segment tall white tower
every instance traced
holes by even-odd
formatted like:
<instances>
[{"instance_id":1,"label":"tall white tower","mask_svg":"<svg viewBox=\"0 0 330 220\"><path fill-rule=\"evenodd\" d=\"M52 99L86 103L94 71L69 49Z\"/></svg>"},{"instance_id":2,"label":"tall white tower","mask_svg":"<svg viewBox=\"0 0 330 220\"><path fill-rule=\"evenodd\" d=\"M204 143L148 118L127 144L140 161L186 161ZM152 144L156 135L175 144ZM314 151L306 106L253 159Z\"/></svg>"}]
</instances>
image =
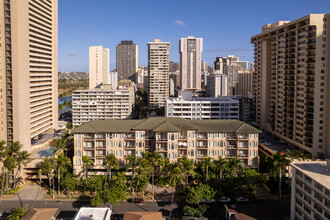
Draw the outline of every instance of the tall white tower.
<instances>
[{"instance_id":1,"label":"tall white tower","mask_svg":"<svg viewBox=\"0 0 330 220\"><path fill-rule=\"evenodd\" d=\"M93 89L94 88L98 85L102 83L108 81L106 80L107 78L109 73L110 67L109 68L110 58L109 49L105 48L101 46L91 46L93 47L89 47L89 89Z\"/></svg>"}]
</instances>

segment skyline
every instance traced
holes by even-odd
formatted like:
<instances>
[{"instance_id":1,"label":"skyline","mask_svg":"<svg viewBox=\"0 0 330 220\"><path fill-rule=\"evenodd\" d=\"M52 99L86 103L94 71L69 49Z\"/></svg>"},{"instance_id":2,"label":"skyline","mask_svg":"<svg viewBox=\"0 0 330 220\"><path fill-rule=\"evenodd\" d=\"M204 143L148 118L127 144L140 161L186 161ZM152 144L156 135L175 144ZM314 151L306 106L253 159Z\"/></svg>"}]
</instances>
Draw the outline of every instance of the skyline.
<instances>
[{"instance_id":1,"label":"skyline","mask_svg":"<svg viewBox=\"0 0 330 220\"><path fill-rule=\"evenodd\" d=\"M257 0L247 2L242 0L231 2L226 2L226 5L218 1L211 0L204 4L192 4L192 2L169 0L163 5L155 4L150 0L138 1L131 1L99 0L97 4L91 1L83 1L73 0L67 1L59 0L59 71L79 71L88 72L88 47L101 45L110 49L110 71L116 67L116 45L123 40L133 40L139 47L139 66L147 66L147 42L151 42L158 38L170 43L170 60L179 62L179 51L178 47L180 38L190 36L203 39L203 47L202 60L207 62L210 67L216 56L234 55L245 61L253 62L253 46L250 42L251 36L261 32L261 27L268 23L274 23L280 20L292 21L312 13L326 13L330 11L330 5L327 0L316 0L313 5L307 0L279 1L270 6L268 2ZM133 14L137 15L132 19Z\"/></svg>"}]
</instances>

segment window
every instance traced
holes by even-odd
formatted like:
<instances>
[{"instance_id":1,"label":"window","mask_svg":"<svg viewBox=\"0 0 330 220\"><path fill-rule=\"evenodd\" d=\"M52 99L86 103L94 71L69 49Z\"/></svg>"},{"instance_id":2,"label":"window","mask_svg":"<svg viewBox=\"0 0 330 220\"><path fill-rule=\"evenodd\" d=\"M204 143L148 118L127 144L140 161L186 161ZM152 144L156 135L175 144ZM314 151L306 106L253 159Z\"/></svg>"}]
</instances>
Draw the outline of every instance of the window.
<instances>
[{"instance_id":1,"label":"window","mask_svg":"<svg viewBox=\"0 0 330 220\"><path fill-rule=\"evenodd\" d=\"M81 142L76 142L76 148L81 148Z\"/></svg>"}]
</instances>

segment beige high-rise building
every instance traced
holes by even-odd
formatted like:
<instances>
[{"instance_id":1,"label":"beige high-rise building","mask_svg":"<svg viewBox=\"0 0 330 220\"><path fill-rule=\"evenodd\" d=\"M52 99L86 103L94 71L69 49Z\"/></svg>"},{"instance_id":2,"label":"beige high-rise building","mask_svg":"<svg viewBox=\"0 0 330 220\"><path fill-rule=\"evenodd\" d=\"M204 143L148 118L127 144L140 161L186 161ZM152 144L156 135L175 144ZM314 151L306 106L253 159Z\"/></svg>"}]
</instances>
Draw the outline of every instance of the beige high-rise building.
<instances>
[{"instance_id":1,"label":"beige high-rise building","mask_svg":"<svg viewBox=\"0 0 330 220\"><path fill-rule=\"evenodd\" d=\"M181 85L181 90L201 90L201 55L203 48L203 38L196 38L192 36L188 36L187 38L181 38L179 42L180 64L180 73L181 77L180 81Z\"/></svg>"},{"instance_id":2,"label":"beige high-rise building","mask_svg":"<svg viewBox=\"0 0 330 220\"><path fill-rule=\"evenodd\" d=\"M57 76L58 19L58 1L16 0L1 0L0 3L0 98L0 140L4 140L9 144L15 141L19 141L23 146L23 150L31 151L31 139L46 131L50 131L57 128L58 120L58 96L57 91L58 87Z\"/></svg>"},{"instance_id":3,"label":"beige high-rise building","mask_svg":"<svg viewBox=\"0 0 330 220\"><path fill-rule=\"evenodd\" d=\"M91 46L93 47L89 47L89 89L93 89L97 86L104 82L108 82L108 76L110 69L110 64L109 66L110 60L109 49L105 48L101 46Z\"/></svg>"},{"instance_id":4,"label":"beige high-rise building","mask_svg":"<svg viewBox=\"0 0 330 220\"><path fill-rule=\"evenodd\" d=\"M329 134L330 118L329 114L330 108L330 48L330 14L311 14L293 21L282 21L272 24L268 24L262 27L262 32L252 37L250 41L254 44L255 50L255 68L253 80L254 91L256 99L256 124L262 129L283 140L287 141L290 145L311 153L313 154L313 158L319 157L330 156L330 139Z\"/></svg>"},{"instance_id":5,"label":"beige high-rise building","mask_svg":"<svg viewBox=\"0 0 330 220\"><path fill-rule=\"evenodd\" d=\"M148 65L149 69L148 78L148 105L149 109L153 109L165 106L165 98L169 97L169 52L170 42L162 42L161 39L155 39L155 42L148 42Z\"/></svg>"}]
</instances>

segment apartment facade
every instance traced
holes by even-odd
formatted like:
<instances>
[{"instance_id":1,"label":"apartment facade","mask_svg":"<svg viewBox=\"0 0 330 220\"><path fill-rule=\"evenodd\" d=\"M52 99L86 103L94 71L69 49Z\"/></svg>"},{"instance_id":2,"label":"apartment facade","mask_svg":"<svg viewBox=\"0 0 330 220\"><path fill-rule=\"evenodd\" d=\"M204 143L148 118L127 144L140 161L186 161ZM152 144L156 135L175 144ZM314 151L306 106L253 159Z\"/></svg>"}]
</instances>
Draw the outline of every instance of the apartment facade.
<instances>
[{"instance_id":1,"label":"apartment facade","mask_svg":"<svg viewBox=\"0 0 330 220\"><path fill-rule=\"evenodd\" d=\"M73 126L78 126L82 124L93 120L118 119L127 119L131 117L132 109L132 103L131 99L132 93L128 90L95 90L79 90L73 91L72 96L72 122Z\"/></svg>"},{"instance_id":2,"label":"apartment facade","mask_svg":"<svg viewBox=\"0 0 330 220\"><path fill-rule=\"evenodd\" d=\"M201 54L203 50L203 38L196 38L192 36L188 36L187 38L181 38L179 42L180 64L180 84L181 90L201 90L201 73L202 69L201 62Z\"/></svg>"},{"instance_id":3,"label":"apartment facade","mask_svg":"<svg viewBox=\"0 0 330 220\"><path fill-rule=\"evenodd\" d=\"M234 119L239 120L239 101L228 98L221 98L199 97L192 97L191 91L179 91L178 97L166 98L165 115L167 117L176 117L194 120L220 119Z\"/></svg>"},{"instance_id":4,"label":"apartment facade","mask_svg":"<svg viewBox=\"0 0 330 220\"><path fill-rule=\"evenodd\" d=\"M238 70L237 75L237 83L235 86L235 94L233 95L242 95L247 96L251 93L253 92L253 86L252 82L253 78L253 74L252 70L248 69L244 69L246 70Z\"/></svg>"},{"instance_id":5,"label":"apartment facade","mask_svg":"<svg viewBox=\"0 0 330 220\"><path fill-rule=\"evenodd\" d=\"M317 220L330 219L330 175L329 171L330 167L330 160L326 161L297 161L291 164L292 170L291 204L291 211L290 220L311 219Z\"/></svg>"},{"instance_id":6,"label":"apartment facade","mask_svg":"<svg viewBox=\"0 0 330 220\"><path fill-rule=\"evenodd\" d=\"M148 70L149 68L148 77L148 108L153 109L165 106L165 98L169 97L169 52L170 42L162 42L161 39L155 39L155 42L148 42Z\"/></svg>"},{"instance_id":7,"label":"apartment facade","mask_svg":"<svg viewBox=\"0 0 330 220\"><path fill-rule=\"evenodd\" d=\"M0 110L0 140L4 140L9 144L19 140L23 146L23 150L31 151L31 139L37 137L39 134L57 129L58 125L58 96L57 91L58 87L57 54L58 47L57 43L58 37L58 1L43 1L31 0L20 1L0 0L0 17L1 21L0 30Z\"/></svg>"},{"instance_id":8,"label":"apartment facade","mask_svg":"<svg viewBox=\"0 0 330 220\"><path fill-rule=\"evenodd\" d=\"M110 68L110 53L109 49L105 48L102 47L104 46L91 46L93 47L89 47L89 89L93 89L98 86L102 83L107 82Z\"/></svg>"},{"instance_id":9,"label":"apartment facade","mask_svg":"<svg viewBox=\"0 0 330 220\"><path fill-rule=\"evenodd\" d=\"M216 71L215 74L209 74L207 77L207 94L211 97L222 97L227 96L227 75L223 74L218 74L217 72L219 71Z\"/></svg>"},{"instance_id":10,"label":"apartment facade","mask_svg":"<svg viewBox=\"0 0 330 220\"><path fill-rule=\"evenodd\" d=\"M111 153L115 154L121 164L125 163L127 155L141 156L144 151L158 151L163 158L169 158L172 163L185 156L189 159L196 163L200 162L203 157L208 156L215 160L220 156L227 159L237 156L241 160L245 167L254 168L258 168L258 134L260 131L251 126L236 120L188 120L180 118L152 117L154 118L135 120L99 120L86 123L78 127L73 131L74 135L74 143L75 155L73 159L73 167L75 173L79 173L82 169L82 155L89 155L94 162L93 171L100 174L106 171L103 164L105 160L106 155Z\"/></svg>"},{"instance_id":11,"label":"apartment facade","mask_svg":"<svg viewBox=\"0 0 330 220\"><path fill-rule=\"evenodd\" d=\"M253 88L256 99L256 124L261 129L287 142L292 146L313 154L313 158L322 158L330 156L330 139L326 132L329 130L330 120L329 114L330 100L329 84L330 30L330 14L311 14L293 21L280 21L276 23L263 26L261 33L252 37L250 41L254 44L255 58L253 84Z\"/></svg>"},{"instance_id":12,"label":"apartment facade","mask_svg":"<svg viewBox=\"0 0 330 220\"><path fill-rule=\"evenodd\" d=\"M116 46L116 67L119 77L119 79L129 79L134 80L134 75L137 73L138 69L138 45L134 44L134 42L132 41L121 41L121 43Z\"/></svg>"}]
</instances>

